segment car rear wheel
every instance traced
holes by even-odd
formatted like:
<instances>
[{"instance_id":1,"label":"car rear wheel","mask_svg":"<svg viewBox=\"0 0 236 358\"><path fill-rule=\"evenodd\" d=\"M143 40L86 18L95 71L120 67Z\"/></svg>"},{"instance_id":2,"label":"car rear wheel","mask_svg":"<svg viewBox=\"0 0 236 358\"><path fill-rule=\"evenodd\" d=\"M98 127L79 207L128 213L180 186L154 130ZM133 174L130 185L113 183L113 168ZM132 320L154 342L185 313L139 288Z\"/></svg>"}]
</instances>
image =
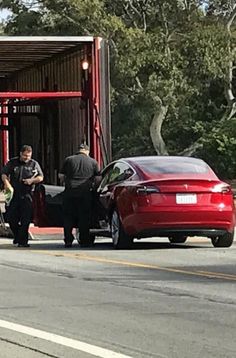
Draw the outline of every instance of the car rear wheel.
<instances>
[{"instance_id":1,"label":"car rear wheel","mask_svg":"<svg viewBox=\"0 0 236 358\"><path fill-rule=\"evenodd\" d=\"M170 243L185 243L187 239L187 236L177 235L170 237L169 238Z\"/></svg>"},{"instance_id":2,"label":"car rear wheel","mask_svg":"<svg viewBox=\"0 0 236 358\"><path fill-rule=\"evenodd\" d=\"M114 210L112 215L111 222L111 232L113 244L113 247L116 249L127 249L131 247L133 242L133 238L126 234L123 228L122 224L120 220L119 215L117 210Z\"/></svg>"},{"instance_id":3,"label":"car rear wheel","mask_svg":"<svg viewBox=\"0 0 236 358\"><path fill-rule=\"evenodd\" d=\"M212 244L215 247L230 247L232 245L234 238L234 232L232 233L227 233L223 235L221 235L217 237L211 238Z\"/></svg>"}]
</instances>

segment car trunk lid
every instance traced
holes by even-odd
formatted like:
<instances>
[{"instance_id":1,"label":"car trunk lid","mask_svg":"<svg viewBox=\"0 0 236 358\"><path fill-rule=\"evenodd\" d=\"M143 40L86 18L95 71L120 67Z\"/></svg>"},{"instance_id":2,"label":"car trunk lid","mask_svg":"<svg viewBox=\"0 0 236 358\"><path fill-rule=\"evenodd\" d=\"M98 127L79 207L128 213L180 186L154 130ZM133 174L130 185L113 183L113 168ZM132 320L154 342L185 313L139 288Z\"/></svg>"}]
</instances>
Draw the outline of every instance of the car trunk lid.
<instances>
[{"instance_id":1,"label":"car trunk lid","mask_svg":"<svg viewBox=\"0 0 236 358\"><path fill-rule=\"evenodd\" d=\"M137 187L137 194L139 198L139 202L144 204L148 203L151 205L188 205L207 205L218 204L226 200L226 194L228 198L227 201L231 203L232 196L232 192L229 185L218 180L190 179L186 180L182 179L163 179L161 180L150 180L140 183ZM148 196L148 201L144 198Z\"/></svg>"}]
</instances>

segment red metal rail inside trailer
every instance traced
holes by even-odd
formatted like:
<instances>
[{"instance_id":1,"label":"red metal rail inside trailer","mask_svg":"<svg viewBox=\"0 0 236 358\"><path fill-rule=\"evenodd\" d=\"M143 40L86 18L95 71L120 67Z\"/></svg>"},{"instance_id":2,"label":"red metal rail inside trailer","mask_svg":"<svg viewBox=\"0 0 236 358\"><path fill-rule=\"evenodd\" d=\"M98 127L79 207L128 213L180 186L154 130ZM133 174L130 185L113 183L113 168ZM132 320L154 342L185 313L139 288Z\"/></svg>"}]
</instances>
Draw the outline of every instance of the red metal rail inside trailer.
<instances>
[{"instance_id":1,"label":"red metal rail inside trailer","mask_svg":"<svg viewBox=\"0 0 236 358\"><path fill-rule=\"evenodd\" d=\"M64 157L75 153L81 141L86 142L90 145L92 155L103 167L111 158L111 134L109 100L109 56L106 41L100 38L86 37L16 37L0 37L0 58L5 58L0 63L0 115L1 123L0 127L1 135L1 164L5 163L10 156L16 155L21 145L27 143L33 145L34 155L42 164L45 169L47 181L53 184L57 183L57 175Z\"/></svg>"},{"instance_id":2,"label":"red metal rail inside trailer","mask_svg":"<svg viewBox=\"0 0 236 358\"><path fill-rule=\"evenodd\" d=\"M45 98L43 99L58 98L71 98L82 97L83 93L84 92L78 91L67 91L69 92L63 91L65 92L0 92L0 98L1 100L16 99L40 99Z\"/></svg>"}]
</instances>

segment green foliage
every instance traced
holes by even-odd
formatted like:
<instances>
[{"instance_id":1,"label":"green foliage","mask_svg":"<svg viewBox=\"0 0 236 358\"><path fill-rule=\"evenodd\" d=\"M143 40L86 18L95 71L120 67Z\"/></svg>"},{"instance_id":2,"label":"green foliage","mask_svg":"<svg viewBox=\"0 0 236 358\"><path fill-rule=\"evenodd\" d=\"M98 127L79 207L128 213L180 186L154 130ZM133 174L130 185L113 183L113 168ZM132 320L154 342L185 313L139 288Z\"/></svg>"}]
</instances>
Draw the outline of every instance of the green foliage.
<instances>
[{"instance_id":1,"label":"green foliage","mask_svg":"<svg viewBox=\"0 0 236 358\"><path fill-rule=\"evenodd\" d=\"M56 0L2 0L0 7L10 9L12 14L5 27L5 33L17 35L100 35L109 39L111 51L112 113L113 143L114 157L154 153L149 131L153 115L158 112L161 104L168 106L168 113L162 128L162 134L170 154L178 154L196 141L204 145L196 154L209 162L221 176L235 177L236 139L234 119L226 123L221 121L227 105L224 94L224 86L228 59L228 35L223 24L235 5L233 0L212 0L207 1L193 0L186 1L180 0ZM234 79L233 87L236 83Z\"/></svg>"},{"instance_id":2,"label":"green foliage","mask_svg":"<svg viewBox=\"0 0 236 358\"><path fill-rule=\"evenodd\" d=\"M235 119L228 122L226 127L218 126L217 125L211 130L213 132L206 134L202 140L204 146L204 150L198 152L197 154L209 163L214 169L221 179L236 179L236 155L235 157L236 150L236 121Z\"/></svg>"}]
</instances>

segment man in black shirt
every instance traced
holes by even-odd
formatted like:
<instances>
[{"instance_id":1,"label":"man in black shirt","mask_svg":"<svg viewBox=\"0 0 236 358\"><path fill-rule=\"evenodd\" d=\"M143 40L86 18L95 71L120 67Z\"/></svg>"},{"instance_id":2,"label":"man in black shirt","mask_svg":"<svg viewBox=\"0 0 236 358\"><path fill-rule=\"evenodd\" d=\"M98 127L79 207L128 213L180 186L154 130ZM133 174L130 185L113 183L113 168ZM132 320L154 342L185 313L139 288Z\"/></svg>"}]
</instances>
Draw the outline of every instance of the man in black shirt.
<instances>
[{"instance_id":1,"label":"man in black shirt","mask_svg":"<svg viewBox=\"0 0 236 358\"><path fill-rule=\"evenodd\" d=\"M63 202L64 226L64 235L65 247L71 247L74 239L72 232L74 227L79 227L79 242L80 246L90 246L89 233L92 199L92 187L95 176L99 175L98 163L89 156L89 147L81 143L78 154L66 158L60 173L60 179L64 178L65 184L65 188Z\"/></svg>"},{"instance_id":2,"label":"man in black shirt","mask_svg":"<svg viewBox=\"0 0 236 358\"><path fill-rule=\"evenodd\" d=\"M28 233L29 227L33 214L33 192L36 184L43 181L43 172L38 162L32 159L32 146L24 145L21 149L19 157L12 158L4 167L2 171L2 180L4 185L4 189L13 192L13 197L7 210L6 216L14 236L13 244L18 244L18 247L29 247L28 242Z\"/></svg>"}]
</instances>

